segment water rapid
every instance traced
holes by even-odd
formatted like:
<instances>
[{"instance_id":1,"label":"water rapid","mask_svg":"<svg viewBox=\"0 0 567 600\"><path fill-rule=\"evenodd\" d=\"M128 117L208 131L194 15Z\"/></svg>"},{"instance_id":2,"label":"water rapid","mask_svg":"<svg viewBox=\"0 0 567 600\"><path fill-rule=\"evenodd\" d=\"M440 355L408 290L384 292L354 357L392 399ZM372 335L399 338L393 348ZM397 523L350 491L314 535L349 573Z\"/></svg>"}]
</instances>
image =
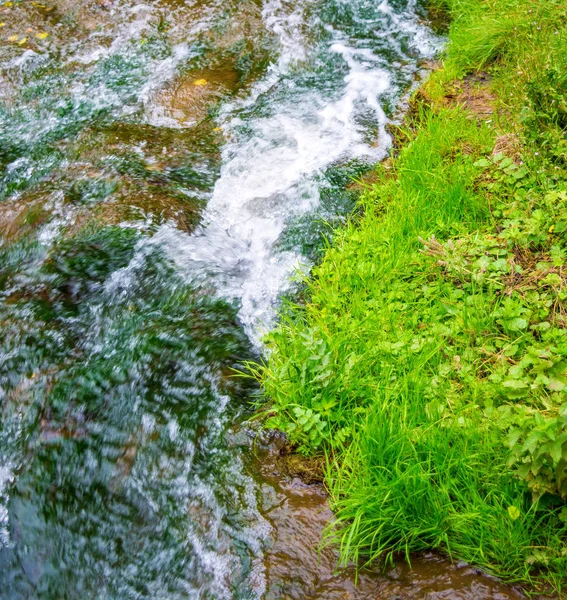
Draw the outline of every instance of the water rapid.
<instances>
[{"instance_id":1,"label":"water rapid","mask_svg":"<svg viewBox=\"0 0 567 600\"><path fill-rule=\"evenodd\" d=\"M275 484L261 483L251 468L249 440L230 433L232 425L246 415L254 390L232 372L262 353L262 335L274 325L279 300L288 289L295 272L309 269L332 225L338 225L354 206L348 183L386 155L391 143L386 127L424 62L434 56L442 42L428 30L416 0L264 0L157 0L141 4L130 0L56 0L44 3L13 0L0 7L0 281L0 591L5 598L254 599L276 597L265 559L278 536L262 505Z\"/></svg>"}]
</instances>

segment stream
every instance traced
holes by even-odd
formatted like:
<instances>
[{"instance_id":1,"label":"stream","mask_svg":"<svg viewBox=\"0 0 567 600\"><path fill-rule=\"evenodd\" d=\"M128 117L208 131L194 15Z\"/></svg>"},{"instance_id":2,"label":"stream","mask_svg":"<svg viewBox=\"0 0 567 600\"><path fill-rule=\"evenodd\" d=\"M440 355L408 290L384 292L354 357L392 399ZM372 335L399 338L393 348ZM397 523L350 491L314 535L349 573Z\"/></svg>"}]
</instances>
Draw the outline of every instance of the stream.
<instances>
[{"instance_id":1,"label":"stream","mask_svg":"<svg viewBox=\"0 0 567 600\"><path fill-rule=\"evenodd\" d=\"M424 9L413 0L156 0L146 3L129 0L9 0L0 7L0 597L20 599L160 599L409 598L516 599L524 596L466 565L453 565L433 554L415 558L413 571L403 561L386 571L362 572L357 584L354 568L335 573L336 555L331 548L317 550L325 524L332 518L322 488L278 472L278 440L257 440L245 422L259 390L248 380L234 375L248 361L262 358L262 336L274 326L282 297L295 294L293 280L320 258L325 242L356 206L352 183L388 154L391 142L387 126L444 41L427 28Z\"/></svg>"}]
</instances>

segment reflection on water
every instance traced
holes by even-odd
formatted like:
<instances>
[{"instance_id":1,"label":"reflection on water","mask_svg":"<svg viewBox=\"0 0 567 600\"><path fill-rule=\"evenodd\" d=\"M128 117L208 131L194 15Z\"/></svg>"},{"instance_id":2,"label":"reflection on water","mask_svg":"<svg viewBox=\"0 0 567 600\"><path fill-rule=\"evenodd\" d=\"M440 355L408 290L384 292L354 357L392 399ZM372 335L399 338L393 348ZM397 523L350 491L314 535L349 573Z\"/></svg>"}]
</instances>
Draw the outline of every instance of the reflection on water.
<instances>
[{"instance_id":1,"label":"reflection on water","mask_svg":"<svg viewBox=\"0 0 567 600\"><path fill-rule=\"evenodd\" d=\"M9 598L197 598L202 599L415 597L416 593L462 588L467 599L480 597L473 587L496 593L497 583L429 558L419 563L416 575L401 565L386 578L365 573L355 591L352 571L333 575L334 554L325 550L317 562L315 547L329 512L322 492L269 474L269 452L261 463L251 459L250 440L237 444L227 432L245 415L256 390L233 372L261 351L261 333L273 323L278 300L295 268L317 254L329 223L337 225L354 206L348 182L388 152L386 124L400 97L416 76L421 60L432 55L440 43L422 24L412 0L300 0L292 2L277 0L167 0L139 3L128 0L10 1L0 6L0 162L0 595Z\"/></svg>"}]
</instances>

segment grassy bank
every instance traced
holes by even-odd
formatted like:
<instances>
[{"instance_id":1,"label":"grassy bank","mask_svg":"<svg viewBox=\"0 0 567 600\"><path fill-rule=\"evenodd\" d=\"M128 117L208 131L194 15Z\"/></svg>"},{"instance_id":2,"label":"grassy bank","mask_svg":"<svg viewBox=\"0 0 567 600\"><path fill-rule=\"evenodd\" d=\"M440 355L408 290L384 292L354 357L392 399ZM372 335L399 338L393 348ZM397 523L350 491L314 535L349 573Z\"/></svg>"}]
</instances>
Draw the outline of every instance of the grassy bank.
<instances>
[{"instance_id":1,"label":"grassy bank","mask_svg":"<svg viewBox=\"0 0 567 600\"><path fill-rule=\"evenodd\" d=\"M291 307L269 340L271 351L268 363L257 371L269 398L266 426L283 429L302 454L326 453L328 460L326 479L338 521L328 535L340 545L342 561L356 560L361 566L377 558L433 548L475 564L507 580L531 586L549 586L561 595L567 590L567 227L567 4L558 0L447 0L436 6L450 16L449 41L442 66L413 98L411 115L397 136L399 147L393 159L377 167L374 183L366 187L357 216L339 233L308 284L308 303Z\"/></svg>"}]
</instances>

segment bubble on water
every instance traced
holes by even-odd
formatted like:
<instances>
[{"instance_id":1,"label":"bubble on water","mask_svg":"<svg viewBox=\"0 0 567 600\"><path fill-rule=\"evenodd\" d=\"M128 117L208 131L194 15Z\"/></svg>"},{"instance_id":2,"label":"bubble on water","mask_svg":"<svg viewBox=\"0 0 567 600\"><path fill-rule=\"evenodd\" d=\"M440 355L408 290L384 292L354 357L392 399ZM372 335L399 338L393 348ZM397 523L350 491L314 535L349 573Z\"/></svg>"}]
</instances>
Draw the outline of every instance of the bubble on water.
<instances>
[{"instance_id":1,"label":"bubble on water","mask_svg":"<svg viewBox=\"0 0 567 600\"><path fill-rule=\"evenodd\" d=\"M381 97L392 91L392 81L383 54L372 49L374 35L406 34L423 57L430 56L439 45L424 26L419 25L412 9L398 16L386 1L378 9L388 16L387 31L372 32L367 40L354 39L330 26L322 26L332 36L328 43L328 52L341 56L348 68L340 94L329 94L328 90L292 84L295 64L305 61L317 50L304 34L308 2L296 4L292 10L279 0L271 0L264 5L263 15L267 26L279 36L280 56L264 80L257 83L247 99L225 105L222 113L223 129L229 142L224 146L221 172L203 216L203 223L191 237L180 234L169 226L164 226L156 239L162 242L179 268L188 272L190 278L214 280L220 294L240 302L240 317L249 336L259 348L264 334L274 325L278 297L288 289L293 271L304 271L309 266L305 258L297 253L276 251L277 243L290 218L313 210L319 203L319 190L315 176L330 165L355 159L377 162L385 156L391 143L386 127L388 122ZM255 116L254 102L265 102L271 93L274 98L266 115ZM366 138L369 110L377 131L376 138L371 144ZM283 83L294 92L288 95L276 93ZM399 45L398 51L403 58L409 58ZM321 28L320 18L313 17Z\"/></svg>"}]
</instances>

